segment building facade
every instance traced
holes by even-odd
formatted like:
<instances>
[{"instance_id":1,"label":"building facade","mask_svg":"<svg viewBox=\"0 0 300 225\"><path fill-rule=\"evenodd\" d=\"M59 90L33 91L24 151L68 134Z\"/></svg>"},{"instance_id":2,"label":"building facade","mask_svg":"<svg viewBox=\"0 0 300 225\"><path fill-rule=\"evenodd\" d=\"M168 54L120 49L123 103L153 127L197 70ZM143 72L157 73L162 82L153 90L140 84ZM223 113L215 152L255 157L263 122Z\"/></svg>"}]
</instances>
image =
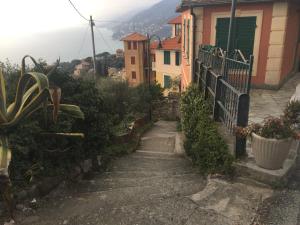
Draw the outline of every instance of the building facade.
<instances>
[{"instance_id":1,"label":"building facade","mask_svg":"<svg viewBox=\"0 0 300 225\"><path fill-rule=\"evenodd\" d=\"M128 82L130 86L136 86L140 84L145 83L148 81L147 74L148 74L147 69L148 65L147 67L148 62L147 59L148 38L145 36L141 34L137 33L133 33L121 39L124 43L124 53L125 63L126 79Z\"/></svg>"},{"instance_id":2,"label":"building facade","mask_svg":"<svg viewBox=\"0 0 300 225\"><path fill-rule=\"evenodd\" d=\"M169 21L172 27L172 37L168 38L164 40L159 43L158 41L151 43L152 65L153 76L154 76L157 83L161 85L164 89L164 95L167 96L171 92L180 92L181 72L181 16L179 16Z\"/></svg>"},{"instance_id":3,"label":"building facade","mask_svg":"<svg viewBox=\"0 0 300 225\"><path fill-rule=\"evenodd\" d=\"M253 86L279 88L287 78L298 70L299 72L300 49L300 0L259 0L239 0L236 12L236 23L234 39L234 48L241 50L245 58L248 60L250 55L254 55L252 82ZM200 45L210 45L220 47L226 50L228 32L230 18L231 0L183 0L176 10L181 13L182 17L182 89L184 90L192 81L194 66L193 62L197 56L198 50Z\"/></svg>"}]
</instances>

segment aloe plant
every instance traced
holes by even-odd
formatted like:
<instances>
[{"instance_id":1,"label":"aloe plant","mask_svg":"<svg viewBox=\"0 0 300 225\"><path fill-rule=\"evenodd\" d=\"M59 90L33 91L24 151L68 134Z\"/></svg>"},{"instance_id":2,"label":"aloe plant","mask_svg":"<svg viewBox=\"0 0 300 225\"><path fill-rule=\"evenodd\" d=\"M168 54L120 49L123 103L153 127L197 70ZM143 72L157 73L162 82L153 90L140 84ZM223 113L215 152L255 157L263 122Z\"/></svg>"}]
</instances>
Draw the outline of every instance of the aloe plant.
<instances>
[{"instance_id":1,"label":"aloe plant","mask_svg":"<svg viewBox=\"0 0 300 225\"><path fill-rule=\"evenodd\" d=\"M46 76L44 69L39 66L35 59L29 56L25 56L22 61L21 74L18 84L14 102L9 105L7 104L5 82L1 67L0 70L0 138L1 142L0 155L0 176L8 176L8 168L11 156L11 152L9 148L8 137L11 131L23 121L38 110L44 110L46 115L50 107L53 111L53 120L56 121L59 112L65 112L72 117L79 118L85 118L79 107L74 105L60 104L61 91L58 87L52 88L49 84L49 77L53 73L59 62L58 61L56 66L51 69ZM25 59L29 57L40 72L25 72ZM75 135L73 134L64 134L60 133L59 135ZM8 178L8 186L10 182Z\"/></svg>"}]
</instances>

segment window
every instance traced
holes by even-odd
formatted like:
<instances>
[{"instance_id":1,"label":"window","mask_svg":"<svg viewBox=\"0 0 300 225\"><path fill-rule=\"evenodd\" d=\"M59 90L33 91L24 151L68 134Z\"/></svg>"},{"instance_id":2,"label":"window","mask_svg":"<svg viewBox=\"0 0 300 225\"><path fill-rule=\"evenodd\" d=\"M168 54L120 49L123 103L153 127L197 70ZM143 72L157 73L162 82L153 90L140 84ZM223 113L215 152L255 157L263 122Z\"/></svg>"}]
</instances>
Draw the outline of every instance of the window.
<instances>
[{"instance_id":1,"label":"window","mask_svg":"<svg viewBox=\"0 0 300 225\"><path fill-rule=\"evenodd\" d=\"M175 27L175 36L180 36L181 34L181 24L176 24Z\"/></svg>"},{"instance_id":2,"label":"window","mask_svg":"<svg viewBox=\"0 0 300 225\"><path fill-rule=\"evenodd\" d=\"M181 63L181 56L180 52L176 52L175 58L176 64L176 66L179 66Z\"/></svg>"},{"instance_id":3,"label":"window","mask_svg":"<svg viewBox=\"0 0 300 225\"><path fill-rule=\"evenodd\" d=\"M164 51L164 64L166 65L170 65L170 51Z\"/></svg>"},{"instance_id":4,"label":"window","mask_svg":"<svg viewBox=\"0 0 300 225\"><path fill-rule=\"evenodd\" d=\"M167 89L171 88L171 76L167 75L164 75L164 88L168 88Z\"/></svg>"},{"instance_id":5,"label":"window","mask_svg":"<svg viewBox=\"0 0 300 225\"><path fill-rule=\"evenodd\" d=\"M135 65L135 57L133 55L131 58L131 64L134 65Z\"/></svg>"},{"instance_id":6,"label":"window","mask_svg":"<svg viewBox=\"0 0 300 225\"><path fill-rule=\"evenodd\" d=\"M185 47L186 41L186 21L184 18L184 25L183 30L184 28L183 32L184 34L183 43L183 47L185 53L185 49L186 45Z\"/></svg>"},{"instance_id":7,"label":"window","mask_svg":"<svg viewBox=\"0 0 300 225\"><path fill-rule=\"evenodd\" d=\"M128 45L128 50L131 50L131 42L129 40Z\"/></svg>"},{"instance_id":8,"label":"window","mask_svg":"<svg viewBox=\"0 0 300 225\"><path fill-rule=\"evenodd\" d=\"M136 50L137 48L137 42L135 42L137 41L133 42L133 49Z\"/></svg>"},{"instance_id":9,"label":"window","mask_svg":"<svg viewBox=\"0 0 300 225\"><path fill-rule=\"evenodd\" d=\"M136 72L134 71L132 71L132 79L136 79Z\"/></svg>"},{"instance_id":10,"label":"window","mask_svg":"<svg viewBox=\"0 0 300 225\"><path fill-rule=\"evenodd\" d=\"M190 46L190 20L188 20L187 25L187 57L189 60Z\"/></svg>"}]
</instances>

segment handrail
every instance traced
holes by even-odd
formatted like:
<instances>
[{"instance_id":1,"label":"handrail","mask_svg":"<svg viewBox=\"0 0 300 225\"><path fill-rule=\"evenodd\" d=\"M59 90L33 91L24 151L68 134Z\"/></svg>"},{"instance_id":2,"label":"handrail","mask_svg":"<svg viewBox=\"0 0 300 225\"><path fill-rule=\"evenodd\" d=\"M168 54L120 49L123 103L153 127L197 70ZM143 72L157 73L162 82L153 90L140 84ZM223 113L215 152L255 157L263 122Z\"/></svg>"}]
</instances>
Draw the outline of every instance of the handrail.
<instances>
[{"instance_id":1,"label":"handrail","mask_svg":"<svg viewBox=\"0 0 300 225\"><path fill-rule=\"evenodd\" d=\"M248 59L247 61L243 54L239 49L235 49L235 53L236 59L237 61L237 56L239 55L245 64L246 63L248 62Z\"/></svg>"}]
</instances>

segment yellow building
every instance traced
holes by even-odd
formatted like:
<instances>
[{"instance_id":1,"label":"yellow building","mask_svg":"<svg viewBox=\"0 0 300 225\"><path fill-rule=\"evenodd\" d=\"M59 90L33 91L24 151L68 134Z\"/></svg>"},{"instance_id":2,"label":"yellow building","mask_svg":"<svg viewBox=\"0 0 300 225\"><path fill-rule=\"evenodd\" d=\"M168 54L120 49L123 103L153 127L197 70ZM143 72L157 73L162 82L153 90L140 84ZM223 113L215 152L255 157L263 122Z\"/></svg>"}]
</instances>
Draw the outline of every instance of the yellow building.
<instances>
[{"instance_id":1,"label":"yellow building","mask_svg":"<svg viewBox=\"0 0 300 225\"><path fill-rule=\"evenodd\" d=\"M137 33L133 33L121 39L124 43L125 71L126 69L126 79L128 82L130 86L136 86L143 83L147 83L148 82L147 71L147 48L148 38L145 36L141 34Z\"/></svg>"},{"instance_id":2,"label":"yellow building","mask_svg":"<svg viewBox=\"0 0 300 225\"><path fill-rule=\"evenodd\" d=\"M181 70L181 16L180 16L173 19L168 23L172 25L172 37L164 40L159 43L158 41L151 43L152 65L153 76L155 77L156 82L160 84L165 89L164 94L166 96L171 92L180 92Z\"/></svg>"}]
</instances>

